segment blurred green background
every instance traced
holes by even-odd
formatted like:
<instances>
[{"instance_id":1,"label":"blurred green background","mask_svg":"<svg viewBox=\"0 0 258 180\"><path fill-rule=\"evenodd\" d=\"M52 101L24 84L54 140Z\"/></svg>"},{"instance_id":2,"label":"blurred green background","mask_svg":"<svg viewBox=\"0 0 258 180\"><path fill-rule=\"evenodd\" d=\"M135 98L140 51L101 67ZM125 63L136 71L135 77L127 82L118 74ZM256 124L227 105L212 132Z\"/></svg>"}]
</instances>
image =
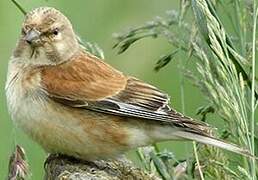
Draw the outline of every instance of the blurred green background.
<instances>
[{"instance_id":1,"label":"blurred green background","mask_svg":"<svg viewBox=\"0 0 258 180\"><path fill-rule=\"evenodd\" d=\"M79 0L75 1L39 0L25 0L20 2L27 11L40 6L52 6L62 11L71 21L75 30L82 39L92 42L96 42L104 51L106 61L110 64L127 74L133 75L154 85L167 92L171 97L171 103L176 110L182 111L181 102L182 97L180 89L181 77L179 65L181 60L187 58L182 54L177 55L175 59L166 67L158 73L153 71L153 67L160 55L165 54L171 50L171 46L167 43L165 39L159 39L154 41L150 39L146 39L136 43L135 45L122 55L117 55L117 51L111 48L115 42L112 36L113 33L122 31L132 26L140 25L158 15L164 16L166 11L179 8L179 1L173 0L164 0L160 1L154 0L104 0ZM43 163L46 155L38 145L30 140L27 136L14 126L7 111L4 88L8 61L15 46L18 37L19 37L21 25L24 17L18 9L12 4L10 0L0 1L0 58L1 62L0 71L0 85L1 89L0 98L1 102L0 107L0 115L1 119L0 124L0 179L4 179L7 174L8 159L16 144L23 146L26 152L32 173L32 179L42 179L43 175ZM205 104L204 99L199 90L191 85L189 81L184 82L185 113L195 118L196 109L201 105ZM192 147L191 143L175 142L169 142L159 144L161 148L167 148L173 151L178 158L186 153L190 154ZM129 157L137 163L137 157L133 151L129 153ZM192 64L190 63L186 66L191 69ZM210 121L215 118L209 116Z\"/></svg>"}]
</instances>

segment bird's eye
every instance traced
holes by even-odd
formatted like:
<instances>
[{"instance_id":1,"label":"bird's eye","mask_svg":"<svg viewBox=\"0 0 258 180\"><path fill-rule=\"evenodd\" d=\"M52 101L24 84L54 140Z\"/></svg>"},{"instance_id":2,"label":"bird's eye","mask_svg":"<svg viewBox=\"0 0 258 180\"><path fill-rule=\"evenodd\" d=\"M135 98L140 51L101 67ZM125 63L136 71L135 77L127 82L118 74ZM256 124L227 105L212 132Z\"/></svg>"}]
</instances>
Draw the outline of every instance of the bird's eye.
<instances>
[{"instance_id":1,"label":"bird's eye","mask_svg":"<svg viewBox=\"0 0 258 180\"><path fill-rule=\"evenodd\" d=\"M55 28L52 33L55 35L58 35L59 33L59 29L57 28Z\"/></svg>"}]
</instances>

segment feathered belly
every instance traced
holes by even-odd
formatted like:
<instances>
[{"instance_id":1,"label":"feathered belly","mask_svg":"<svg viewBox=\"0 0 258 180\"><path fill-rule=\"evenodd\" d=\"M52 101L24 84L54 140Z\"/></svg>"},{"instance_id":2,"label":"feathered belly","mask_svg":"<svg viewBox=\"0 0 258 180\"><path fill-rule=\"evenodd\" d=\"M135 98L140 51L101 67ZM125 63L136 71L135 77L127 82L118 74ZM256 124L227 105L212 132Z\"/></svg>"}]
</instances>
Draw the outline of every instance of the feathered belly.
<instances>
[{"instance_id":1,"label":"feathered belly","mask_svg":"<svg viewBox=\"0 0 258 180\"><path fill-rule=\"evenodd\" d=\"M138 146L145 145L147 137L136 125L131 123L133 122L120 117L80 109L63 107L63 105L48 100L43 97L39 98L32 97L28 97L21 99L21 103L17 103L16 112L13 116L14 122L26 132L31 138L37 142L49 153L58 153L65 154L88 160L93 159L105 158L116 155L120 153Z\"/></svg>"},{"instance_id":2,"label":"feathered belly","mask_svg":"<svg viewBox=\"0 0 258 180\"><path fill-rule=\"evenodd\" d=\"M25 91L19 78L13 83L7 82L6 94L9 111L15 124L19 127L34 140L40 144L47 152L65 154L85 159L91 159L104 158L116 155L122 152L136 147L145 145L149 143L149 138L143 130L143 127L135 121L120 117L76 108L65 107L48 99L46 95L39 92L33 88L28 88L32 91Z\"/></svg>"}]
</instances>

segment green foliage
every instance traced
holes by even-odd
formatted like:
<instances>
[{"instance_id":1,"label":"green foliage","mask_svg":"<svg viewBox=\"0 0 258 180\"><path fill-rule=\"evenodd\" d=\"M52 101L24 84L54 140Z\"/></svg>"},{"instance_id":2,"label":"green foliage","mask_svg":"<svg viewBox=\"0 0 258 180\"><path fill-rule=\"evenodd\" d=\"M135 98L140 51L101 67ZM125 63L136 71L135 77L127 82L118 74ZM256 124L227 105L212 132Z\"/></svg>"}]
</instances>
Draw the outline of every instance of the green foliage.
<instances>
[{"instance_id":1,"label":"green foliage","mask_svg":"<svg viewBox=\"0 0 258 180\"><path fill-rule=\"evenodd\" d=\"M155 67L154 68L155 71L158 71L165 66L172 60L179 50L180 49L177 49L175 50L171 53L163 56L158 60Z\"/></svg>"},{"instance_id":2,"label":"green foliage","mask_svg":"<svg viewBox=\"0 0 258 180\"><path fill-rule=\"evenodd\" d=\"M254 88L254 82L255 64L251 65L249 56L253 57L253 63L255 60L255 43L253 43L253 51L246 45L251 43L250 39L255 40L255 35L247 37L252 34L253 27L256 23L249 22L247 17L255 17L255 7L252 15L249 14L250 4L245 4L239 1L233 2L229 1L218 1L218 3L213 3L208 0L197 0L187 1L181 0L181 12L170 11L165 18L158 17L142 26L132 29L125 33L116 36L117 42L115 47L119 48L119 54L128 49L131 45L137 41L147 37L165 37L175 50L161 57L156 64L155 70L159 70L168 64L173 59L175 54L179 52L185 53L196 62L196 68L198 73L194 74L186 72L186 73L206 96L209 105L204 105L198 110L198 114L202 114L202 121L206 120L207 113L215 113L221 117L225 125L219 137L227 139L239 144L254 153L254 147L258 147L257 141L257 137L251 127L257 126L254 120L250 122L250 116L253 115L256 107L255 103L258 96ZM244 157L236 159L216 148L202 145L198 145L198 150L200 163L200 167L197 167L194 159L187 161L186 169L194 163L194 171L184 171L184 178L197 177L202 178L201 174L203 173L205 178L212 179L256 179L255 170L255 160ZM229 16L232 21L234 20L231 9L225 10L228 6L227 3L234 4L234 8L238 9L245 8L235 17L237 18L232 24L236 21L239 27L237 37L232 34L228 34L218 14L218 8L223 7L224 13ZM170 178L175 177L175 174L168 173L168 168L163 167L162 159L154 161L154 164L158 164L157 171L164 179L169 179L166 174L170 174ZM193 11L189 13L194 14L195 23L191 24L184 17L190 5ZM244 53L242 52L253 52L252 54ZM250 71L250 66L253 71L251 75ZM245 30L245 37L242 35ZM175 166L168 165L171 167L175 168ZM251 3L251 6L256 6Z\"/></svg>"}]
</instances>

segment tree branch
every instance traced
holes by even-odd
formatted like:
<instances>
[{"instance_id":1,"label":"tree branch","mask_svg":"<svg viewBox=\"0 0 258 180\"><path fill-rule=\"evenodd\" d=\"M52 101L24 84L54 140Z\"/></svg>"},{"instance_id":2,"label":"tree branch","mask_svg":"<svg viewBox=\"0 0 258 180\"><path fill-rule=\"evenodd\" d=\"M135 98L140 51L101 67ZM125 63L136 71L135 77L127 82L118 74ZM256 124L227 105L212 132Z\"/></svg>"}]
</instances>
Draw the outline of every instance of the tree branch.
<instances>
[{"instance_id":1,"label":"tree branch","mask_svg":"<svg viewBox=\"0 0 258 180\"><path fill-rule=\"evenodd\" d=\"M130 180L155 180L160 179L153 174L149 174L138 168L132 166L132 163L127 160L114 160L106 161L102 160L96 161L83 161L75 159L70 157L64 156L57 156L59 157L47 159L47 163L45 169L45 180L67 179L72 180L82 180L89 179L93 180L97 179L100 180L125 180L123 179Z\"/></svg>"}]
</instances>

